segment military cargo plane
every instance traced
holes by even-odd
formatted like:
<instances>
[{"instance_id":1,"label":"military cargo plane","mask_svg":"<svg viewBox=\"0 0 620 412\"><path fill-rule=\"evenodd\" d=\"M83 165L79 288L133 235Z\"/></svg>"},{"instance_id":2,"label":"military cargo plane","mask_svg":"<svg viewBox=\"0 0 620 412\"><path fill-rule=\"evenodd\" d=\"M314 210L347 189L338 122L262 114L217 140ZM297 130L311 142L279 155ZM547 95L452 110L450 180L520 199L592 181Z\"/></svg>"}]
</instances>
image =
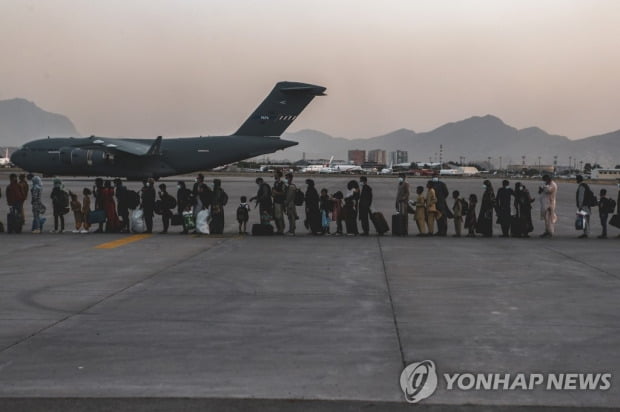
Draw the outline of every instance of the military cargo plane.
<instances>
[{"instance_id":1,"label":"military cargo plane","mask_svg":"<svg viewBox=\"0 0 620 412\"><path fill-rule=\"evenodd\" d=\"M156 178L210 169L249 158L282 150L299 143L280 139L281 135L315 96L323 96L326 88L316 85L293 82L279 82L267 97L235 133L229 136L178 138L164 139L160 136L153 140L126 138L111 138L95 136L84 138L51 138L35 140L25 144L11 156L12 163L29 172L53 176L99 176L122 177L138 180L151 177Z\"/></svg>"}]
</instances>

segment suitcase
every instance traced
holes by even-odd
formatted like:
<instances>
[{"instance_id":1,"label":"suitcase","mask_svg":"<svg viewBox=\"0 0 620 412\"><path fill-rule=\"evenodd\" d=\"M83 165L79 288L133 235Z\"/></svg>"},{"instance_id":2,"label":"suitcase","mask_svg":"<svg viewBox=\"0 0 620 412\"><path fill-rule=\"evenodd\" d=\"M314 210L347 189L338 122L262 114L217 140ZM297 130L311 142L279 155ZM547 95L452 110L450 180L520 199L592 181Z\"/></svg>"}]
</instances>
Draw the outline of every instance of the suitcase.
<instances>
[{"instance_id":1,"label":"suitcase","mask_svg":"<svg viewBox=\"0 0 620 412\"><path fill-rule=\"evenodd\" d=\"M392 236L407 236L408 232L407 223L407 219L408 215L396 214L392 216Z\"/></svg>"},{"instance_id":2,"label":"suitcase","mask_svg":"<svg viewBox=\"0 0 620 412\"><path fill-rule=\"evenodd\" d=\"M252 227L252 235L255 236L268 236L273 235L274 231L273 225L269 224L253 224Z\"/></svg>"},{"instance_id":3,"label":"suitcase","mask_svg":"<svg viewBox=\"0 0 620 412\"><path fill-rule=\"evenodd\" d=\"M616 227L616 228L620 228L620 215L616 214L617 215L613 215L609 222L610 225Z\"/></svg>"},{"instance_id":4,"label":"suitcase","mask_svg":"<svg viewBox=\"0 0 620 412\"><path fill-rule=\"evenodd\" d=\"M11 212L7 214L7 232L10 233L14 233L19 234L22 230L21 215L13 211L11 211Z\"/></svg>"},{"instance_id":5,"label":"suitcase","mask_svg":"<svg viewBox=\"0 0 620 412\"><path fill-rule=\"evenodd\" d=\"M95 210L89 212L87 218L87 222L90 224L95 224L104 223L106 220L106 215L104 210Z\"/></svg>"},{"instance_id":6,"label":"suitcase","mask_svg":"<svg viewBox=\"0 0 620 412\"><path fill-rule=\"evenodd\" d=\"M390 230L387 222L384 216L381 212L374 212L370 214L370 218L372 222L375 229L379 235L382 235Z\"/></svg>"}]
</instances>

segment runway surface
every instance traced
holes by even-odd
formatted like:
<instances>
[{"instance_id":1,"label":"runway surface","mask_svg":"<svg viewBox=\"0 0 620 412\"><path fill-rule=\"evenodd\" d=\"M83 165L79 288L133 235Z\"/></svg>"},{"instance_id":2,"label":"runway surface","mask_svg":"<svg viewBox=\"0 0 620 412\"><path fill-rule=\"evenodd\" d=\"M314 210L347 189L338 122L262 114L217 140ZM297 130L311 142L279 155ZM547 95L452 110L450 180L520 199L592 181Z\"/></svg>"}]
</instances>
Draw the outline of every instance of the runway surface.
<instances>
[{"instance_id":1,"label":"runway surface","mask_svg":"<svg viewBox=\"0 0 620 412\"><path fill-rule=\"evenodd\" d=\"M440 376L446 373L612 373L610 390L448 390L442 382L434 394L414 407L430 410L509 410L545 406L550 410L608 408L620 406L620 392L616 380L620 365L620 314L618 307L620 272L617 257L620 239L578 240L574 228L574 184L560 183L558 236L552 239L493 239L390 237L319 237L307 235L265 238L238 235L234 215L239 195L252 196L256 189L253 175L221 177L231 200L226 213L226 235L218 236L151 235L137 238L118 234L42 234L0 235L0 410L179 410L186 408L217 410L403 410L413 407L406 403L398 381L405 364L432 359ZM396 183L395 178L369 178L375 192L375 209L392 215ZM449 190L482 193L481 179L446 180ZM344 190L347 177L317 177L317 189ZM66 180L70 190L92 185L90 181ZM44 198L49 196L51 181L44 179ZM536 233L541 233L541 222L535 218ZM526 184L534 194L538 182ZM414 178L412 186L426 182ZM614 185L605 186L615 195Z\"/></svg>"}]
</instances>

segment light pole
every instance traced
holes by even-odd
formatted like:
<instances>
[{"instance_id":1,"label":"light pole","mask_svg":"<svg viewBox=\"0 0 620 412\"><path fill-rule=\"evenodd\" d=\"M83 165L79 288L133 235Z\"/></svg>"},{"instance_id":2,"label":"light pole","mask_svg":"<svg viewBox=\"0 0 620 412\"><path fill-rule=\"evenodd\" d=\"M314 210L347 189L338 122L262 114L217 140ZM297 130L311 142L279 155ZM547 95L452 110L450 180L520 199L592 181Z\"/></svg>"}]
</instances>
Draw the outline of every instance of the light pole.
<instances>
[{"instance_id":1,"label":"light pole","mask_svg":"<svg viewBox=\"0 0 620 412\"><path fill-rule=\"evenodd\" d=\"M569 156L569 173L571 172L572 168L572 156Z\"/></svg>"},{"instance_id":2,"label":"light pole","mask_svg":"<svg viewBox=\"0 0 620 412\"><path fill-rule=\"evenodd\" d=\"M499 169L502 170L502 156L499 156Z\"/></svg>"},{"instance_id":3,"label":"light pole","mask_svg":"<svg viewBox=\"0 0 620 412\"><path fill-rule=\"evenodd\" d=\"M541 156L538 156L538 172L540 175L541 171Z\"/></svg>"}]
</instances>

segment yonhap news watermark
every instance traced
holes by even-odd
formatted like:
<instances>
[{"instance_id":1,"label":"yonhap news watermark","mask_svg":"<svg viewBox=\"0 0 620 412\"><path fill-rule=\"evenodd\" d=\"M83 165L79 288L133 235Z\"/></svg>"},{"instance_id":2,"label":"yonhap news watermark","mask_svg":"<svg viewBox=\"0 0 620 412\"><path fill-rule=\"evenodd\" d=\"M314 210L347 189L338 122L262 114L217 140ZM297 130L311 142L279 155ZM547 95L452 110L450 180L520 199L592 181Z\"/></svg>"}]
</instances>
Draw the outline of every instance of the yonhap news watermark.
<instances>
[{"instance_id":1,"label":"yonhap news watermark","mask_svg":"<svg viewBox=\"0 0 620 412\"><path fill-rule=\"evenodd\" d=\"M474 373L468 372L438 373L435 363L431 360L410 363L401 373L400 384L407 402L416 403L432 396L439 386L447 391L531 391L536 390L559 391L608 391L612 385L612 374L608 372L586 373L571 372L563 373Z\"/></svg>"}]
</instances>

